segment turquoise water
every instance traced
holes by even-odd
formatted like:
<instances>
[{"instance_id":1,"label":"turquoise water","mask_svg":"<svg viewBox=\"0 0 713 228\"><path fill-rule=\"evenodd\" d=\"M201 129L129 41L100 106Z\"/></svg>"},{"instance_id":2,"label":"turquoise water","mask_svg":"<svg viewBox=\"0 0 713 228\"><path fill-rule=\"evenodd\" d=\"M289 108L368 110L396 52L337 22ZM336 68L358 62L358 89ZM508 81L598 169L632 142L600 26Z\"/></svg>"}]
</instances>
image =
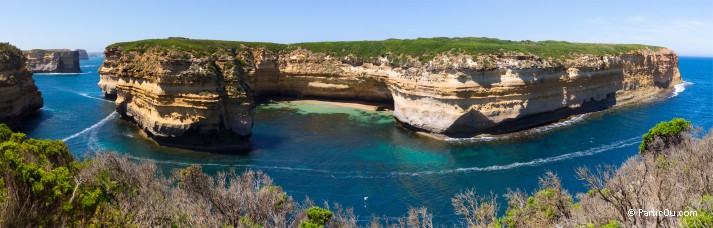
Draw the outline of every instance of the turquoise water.
<instances>
[{"instance_id":1,"label":"turquoise water","mask_svg":"<svg viewBox=\"0 0 713 228\"><path fill-rule=\"evenodd\" d=\"M372 214L391 216L402 216L410 206L426 206L434 215L435 222L448 224L455 220L449 198L462 189L475 188L478 192L502 194L509 188L519 188L531 191L537 186L537 177L549 170L556 172L563 180L563 184L572 192L585 191L585 187L575 177L574 169L581 166L595 166L599 164L619 164L629 157L636 154L640 136L655 123L677 117L684 117L705 128L713 128L713 58L689 58L681 57L680 68L684 80L691 83L678 95L667 94L665 99L655 99L642 104L589 114L549 127L539 129L517 138L485 140L474 142L463 141L443 142L417 136L396 126L388 113L367 111L339 106L325 106L310 104L280 104L260 105L256 111L252 152L245 154L218 154L171 149L160 147L141 137L136 127L118 119L113 103L103 100L101 91L97 88L98 77L97 70L104 59L93 59L80 62L84 74L36 74L34 77L45 101L45 106L39 114L29 119L21 129L33 137L65 140L75 155L80 157L98 150L113 150L141 160L153 160L167 168L184 167L191 163L201 164L210 172L232 169L261 169L267 173L290 194L300 201L307 195L316 202L327 200L353 208L361 221L368 221Z\"/></svg>"}]
</instances>

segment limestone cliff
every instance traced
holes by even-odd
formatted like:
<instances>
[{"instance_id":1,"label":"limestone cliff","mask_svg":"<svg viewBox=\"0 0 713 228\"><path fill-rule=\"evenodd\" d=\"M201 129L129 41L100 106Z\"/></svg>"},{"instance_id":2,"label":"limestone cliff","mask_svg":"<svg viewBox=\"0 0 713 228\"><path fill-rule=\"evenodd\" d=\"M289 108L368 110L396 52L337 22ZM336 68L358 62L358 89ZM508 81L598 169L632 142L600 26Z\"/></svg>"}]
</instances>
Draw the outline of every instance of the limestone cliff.
<instances>
[{"instance_id":1,"label":"limestone cliff","mask_svg":"<svg viewBox=\"0 0 713 228\"><path fill-rule=\"evenodd\" d=\"M85 51L87 50L81 49L76 49L76 50L79 54L79 59L82 60L88 60L89 58L89 56L87 52Z\"/></svg>"},{"instance_id":2,"label":"limestone cliff","mask_svg":"<svg viewBox=\"0 0 713 228\"><path fill-rule=\"evenodd\" d=\"M26 67L26 58L20 50L10 44L4 43L0 43L0 122L5 123L15 123L25 116L35 112L43 106L43 102L41 95L36 86L32 77L32 73Z\"/></svg>"},{"instance_id":3,"label":"limestone cliff","mask_svg":"<svg viewBox=\"0 0 713 228\"><path fill-rule=\"evenodd\" d=\"M173 39L141 41L111 45L105 52L106 60L100 71L101 79L99 85L108 97L117 97L117 109L160 140L172 140L195 136L217 142L230 140L212 135L226 133L230 135L249 136L254 98L265 96L317 97L375 101L394 105L394 118L410 129L454 137L468 137L484 133L491 134L506 133L552 122L574 114L599 110L649 97L666 89L681 81L676 53L664 48L640 45L610 45L557 42L518 42L479 38L433 39L345 42L305 43L288 45L257 43Z\"/></svg>"},{"instance_id":4,"label":"limestone cliff","mask_svg":"<svg viewBox=\"0 0 713 228\"><path fill-rule=\"evenodd\" d=\"M45 50L36 49L32 50L24 51L24 54L28 60L27 65L33 73L82 73L79 65L80 55L78 51L73 51L66 49L59 49Z\"/></svg>"},{"instance_id":5,"label":"limestone cliff","mask_svg":"<svg viewBox=\"0 0 713 228\"><path fill-rule=\"evenodd\" d=\"M116 98L117 110L124 117L135 122L153 138L161 144L192 149L211 150L215 151L245 149L247 145L245 140L251 135L252 121L253 98L243 74L245 70L240 62L245 53L228 51L213 54L209 56L195 57L179 51L136 53L125 53L116 48L108 48L105 53L106 59L100 70L100 81L99 85L108 96Z\"/></svg>"}]
</instances>

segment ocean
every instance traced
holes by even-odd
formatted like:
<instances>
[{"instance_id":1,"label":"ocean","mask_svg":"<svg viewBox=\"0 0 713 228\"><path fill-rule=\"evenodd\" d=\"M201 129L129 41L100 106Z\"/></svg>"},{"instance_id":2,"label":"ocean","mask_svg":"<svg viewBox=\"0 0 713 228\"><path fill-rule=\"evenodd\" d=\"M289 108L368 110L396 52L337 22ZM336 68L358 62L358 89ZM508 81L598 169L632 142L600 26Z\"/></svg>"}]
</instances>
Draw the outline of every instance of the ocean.
<instances>
[{"instance_id":1,"label":"ocean","mask_svg":"<svg viewBox=\"0 0 713 228\"><path fill-rule=\"evenodd\" d=\"M42 94L45 105L38 114L27 119L19 129L31 137L64 140L78 158L83 158L99 151L112 150L138 160L156 162L165 170L199 164L208 172L252 169L265 171L289 194L299 201L308 197L318 204L327 201L353 208L360 222L368 222L372 215L391 217L403 216L410 207L426 206L437 224L453 224L459 218L453 213L450 198L459 191L471 188L482 194L494 193L502 196L507 189L522 189L529 192L536 190L538 177L549 171L556 172L570 193L585 192L587 188L575 177L575 169L582 166L593 167L602 164L618 165L637 154L641 136L656 123L682 117L705 129L713 128L713 58L680 57L680 71L685 82L660 98L647 100L641 103L583 115L529 131L516 137L491 137L472 140L454 139L440 141L420 136L397 126L388 112L367 111L343 106L308 103L283 103L261 104L256 108L251 151L247 153L223 154L188 151L161 147L144 138L136 127L120 119L114 111L114 103L105 99L96 84L99 80L97 71L104 59L98 58L81 61L82 74L35 74L34 78ZM506 201L501 196L500 204L504 208Z\"/></svg>"}]
</instances>

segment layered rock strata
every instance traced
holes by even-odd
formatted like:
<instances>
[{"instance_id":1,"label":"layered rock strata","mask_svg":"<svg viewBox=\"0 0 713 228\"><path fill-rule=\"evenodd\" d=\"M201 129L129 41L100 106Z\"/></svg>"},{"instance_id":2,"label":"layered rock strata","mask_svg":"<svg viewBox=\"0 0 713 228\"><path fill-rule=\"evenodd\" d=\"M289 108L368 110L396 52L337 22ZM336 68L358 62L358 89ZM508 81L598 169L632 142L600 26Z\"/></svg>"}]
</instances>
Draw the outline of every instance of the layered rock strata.
<instances>
[{"instance_id":1,"label":"layered rock strata","mask_svg":"<svg viewBox=\"0 0 713 228\"><path fill-rule=\"evenodd\" d=\"M27 65L30 70L35 73L81 73L79 62L80 58L80 53L77 51L73 51L66 49L62 49L44 50L37 49L33 50L24 51L24 54L28 60Z\"/></svg>"},{"instance_id":2,"label":"layered rock strata","mask_svg":"<svg viewBox=\"0 0 713 228\"><path fill-rule=\"evenodd\" d=\"M43 101L36 85L32 77L32 73L26 68L26 58L20 50L10 44L4 43L0 43L0 122L5 123L13 124L17 122L27 115L34 113L43 106Z\"/></svg>"},{"instance_id":3,"label":"layered rock strata","mask_svg":"<svg viewBox=\"0 0 713 228\"><path fill-rule=\"evenodd\" d=\"M247 70L240 64L238 58L245 53L225 52L203 57L193 57L180 52L170 51L164 54L159 53L134 55L124 53L118 49L110 48L105 51L106 59L100 70L101 79L99 85L107 95L116 99L117 111L124 117L134 122L160 144L198 150L226 151L247 148L246 140L251 135L253 100L244 72Z\"/></svg>"},{"instance_id":4,"label":"layered rock strata","mask_svg":"<svg viewBox=\"0 0 713 228\"><path fill-rule=\"evenodd\" d=\"M668 49L641 45L627 48L616 46L605 52L594 51L568 53L559 58L541 57L536 54L502 50L481 54L456 49L413 56L389 50L367 57L349 53L351 42L337 42L329 45L343 45L327 50L310 43L287 45L256 43L231 43L221 46L209 41L183 41L197 46L163 46L148 41L142 46L119 44L107 47L106 60L100 71L100 87L108 97L116 97L117 110L160 141L172 141L182 147L193 145L182 138L195 138L221 145L234 136L243 140L251 134L253 98L267 96L316 97L372 101L393 104L395 119L407 128L452 137L468 137L480 134L496 134L516 131L552 122L574 114L594 111L632 102L654 95L681 82L676 54Z\"/></svg>"}]
</instances>

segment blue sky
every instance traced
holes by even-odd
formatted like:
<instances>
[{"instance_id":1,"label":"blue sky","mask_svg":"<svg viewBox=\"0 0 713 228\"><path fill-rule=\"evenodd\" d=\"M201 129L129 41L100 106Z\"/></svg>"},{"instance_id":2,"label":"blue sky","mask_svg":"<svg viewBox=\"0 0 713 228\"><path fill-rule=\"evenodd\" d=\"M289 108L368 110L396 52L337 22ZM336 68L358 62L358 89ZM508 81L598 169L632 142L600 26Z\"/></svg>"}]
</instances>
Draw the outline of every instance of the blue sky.
<instances>
[{"instance_id":1,"label":"blue sky","mask_svg":"<svg viewBox=\"0 0 713 228\"><path fill-rule=\"evenodd\" d=\"M106 45L116 42L177 36L193 38L291 43L308 41L373 40L393 38L442 37L490 37L514 40L559 40L604 43L641 43L668 47L685 56L713 56L713 0L695 1L627 1L623 0L577 1L401 1L392 0L330 1L287 1L132 1L83 1L27 0L7 2L2 0L0 19L0 42L9 42L23 49L42 48L84 48L90 51L101 51Z\"/></svg>"}]
</instances>

